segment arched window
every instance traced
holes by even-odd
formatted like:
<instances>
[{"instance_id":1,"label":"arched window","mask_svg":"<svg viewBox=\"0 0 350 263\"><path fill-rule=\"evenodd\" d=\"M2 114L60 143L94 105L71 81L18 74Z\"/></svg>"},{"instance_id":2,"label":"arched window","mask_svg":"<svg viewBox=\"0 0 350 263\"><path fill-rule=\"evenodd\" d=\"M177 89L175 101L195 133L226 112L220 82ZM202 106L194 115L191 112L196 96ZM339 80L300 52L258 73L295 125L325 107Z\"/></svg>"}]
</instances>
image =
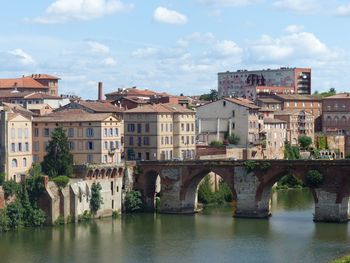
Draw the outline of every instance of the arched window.
<instances>
[{"instance_id":1,"label":"arched window","mask_svg":"<svg viewBox=\"0 0 350 263\"><path fill-rule=\"evenodd\" d=\"M341 120L343 124L346 124L347 120L346 116L342 116Z\"/></svg>"},{"instance_id":2,"label":"arched window","mask_svg":"<svg viewBox=\"0 0 350 263\"><path fill-rule=\"evenodd\" d=\"M23 158L23 167L27 167L27 158Z\"/></svg>"},{"instance_id":3,"label":"arched window","mask_svg":"<svg viewBox=\"0 0 350 263\"><path fill-rule=\"evenodd\" d=\"M340 117L336 116L334 118L334 123L337 124L338 124L339 120L339 118Z\"/></svg>"},{"instance_id":4,"label":"arched window","mask_svg":"<svg viewBox=\"0 0 350 263\"><path fill-rule=\"evenodd\" d=\"M327 116L327 123L331 124L332 119L331 116Z\"/></svg>"},{"instance_id":5,"label":"arched window","mask_svg":"<svg viewBox=\"0 0 350 263\"><path fill-rule=\"evenodd\" d=\"M18 167L18 164L17 159L12 159L12 168L14 168Z\"/></svg>"}]
</instances>

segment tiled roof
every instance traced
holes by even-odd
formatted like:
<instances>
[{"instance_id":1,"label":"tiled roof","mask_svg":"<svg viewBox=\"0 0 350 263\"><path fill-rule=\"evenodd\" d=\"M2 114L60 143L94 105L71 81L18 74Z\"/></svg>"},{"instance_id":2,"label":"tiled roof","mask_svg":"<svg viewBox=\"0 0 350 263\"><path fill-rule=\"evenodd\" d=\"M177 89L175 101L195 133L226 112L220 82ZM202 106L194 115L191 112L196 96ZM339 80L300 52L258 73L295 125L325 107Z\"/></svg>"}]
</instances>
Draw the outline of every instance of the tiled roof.
<instances>
[{"instance_id":1,"label":"tiled roof","mask_svg":"<svg viewBox=\"0 0 350 263\"><path fill-rule=\"evenodd\" d=\"M274 98L268 97L260 97L262 98L258 98L257 100L265 103L280 103L282 102Z\"/></svg>"},{"instance_id":2,"label":"tiled roof","mask_svg":"<svg viewBox=\"0 0 350 263\"><path fill-rule=\"evenodd\" d=\"M297 109L290 109L286 110L277 111L273 114L276 116L281 115L297 115L303 110ZM306 115L312 115L312 114L306 111L304 111Z\"/></svg>"},{"instance_id":3,"label":"tiled roof","mask_svg":"<svg viewBox=\"0 0 350 263\"><path fill-rule=\"evenodd\" d=\"M124 110L124 109L114 105L109 102L90 101L79 101L78 103L84 107L85 107L92 110L97 113L102 113L117 112L117 113L125 111Z\"/></svg>"},{"instance_id":4,"label":"tiled roof","mask_svg":"<svg viewBox=\"0 0 350 263\"><path fill-rule=\"evenodd\" d=\"M323 98L324 100L331 99L350 99L350 93L341 93L331 96Z\"/></svg>"},{"instance_id":5,"label":"tiled roof","mask_svg":"<svg viewBox=\"0 0 350 263\"><path fill-rule=\"evenodd\" d=\"M258 109L261 107L256 106L252 101L242 98L225 98L223 99L233 103L246 107L252 109Z\"/></svg>"},{"instance_id":6,"label":"tiled roof","mask_svg":"<svg viewBox=\"0 0 350 263\"><path fill-rule=\"evenodd\" d=\"M305 100L314 100L321 101L321 97L320 96L308 95L296 95L298 94L292 95L293 94L287 95L278 95L280 94L274 96L276 97L274 98L278 99L280 98L282 100L300 100L298 101Z\"/></svg>"},{"instance_id":7,"label":"tiled roof","mask_svg":"<svg viewBox=\"0 0 350 263\"><path fill-rule=\"evenodd\" d=\"M135 108L125 111L125 113L173 113L193 113L195 112L182 106L177 104L145 104L147 105L142 105L139 107Z\"/></svg>"},{"instance_id":8,"label":"tiled roof","mask_svg":"<svg viewBox=\"0 0 350 263\"><path fill-rule=\"evenodd\" d=\"M39 89L48 88L37 81L30 77L21 77L23 78L4 79L0 79L0 89L3 88L21 88L37 88Z\"/></svg>"},{"instance_id":9,"label":"tiled roof","mask_svg":"<svg viewBox=\"0 0 350 263\"><path fill-rule=\"evenodd\" d=\"M36 92L25 96L25 99L63 99L59 96L55 96L48 94L40 92Z\"/></svg>"},{"instance_id":10,"label":"tiled roof","mask_svg":"<svg viewBox=\"0 0 350 263\"><path fill-rule=\"evenodd\" d=\"M53 80L57 80L61 79L57 77L52 75L46 74L32 74L31 76L27 76L32 78L35 79L47 79Z\"/></svg>"},{"instance_id":11,"label":"tiled roof","mask_svg":"<svg viewBox=\"0 0 350 263\"><path fill-rule=\"evenodd\" d=\"M39 122L74 122L95 121L103 121L109 117L113 117L114 116L110 113L89 113L81 109L69 109L65 110L54 112L44 116L36 117L32 120L34 121Z\"/></svg>"},{"instance_id":12,"label":"tiled roof","mask_svg":"<svg viewBox=\"0 0 350 263\"><path fill-rule=\"evenodd\" d=\"M135 87L131 88L129 88L119 91L117 91L105 94L108 96L109 95L113 95L130 96L150 96L158 94L159 93L149 90L142 90Z\"/></svg>"},{"instance_id":13,"label":"tiled roof","mask_svg":"<svg viewBox=\"0 0 350 263\"><path fill-rule=\"evenodd\" d=\"M18 113L28 118L30 118L33 114L32 112L24 108L18 104L7 103L3 102L2 105L10 109L15 113Z\"/></svg>"},{"instance_id":14,"label":"tiled roof","mask_svg":"<svg viewBox=\"0 0 350 263\"><path fill-rule=\"evenodd\" d=\"M264 118L264 123L286 123L286 121L281 120L277 119L269 118Z\"/></svg>"},{"instance_id":15,"label":"tiled roof","mask_svg":"<svg viewBox=\"0 0 350 263\"><path fill-rule=\"evenodd\" d=\"M29 95L34 93L32 92L25 92L13 91L4 90L0 91L0 99L3 98L23 98Z\"/></svg>"}]
</instances>

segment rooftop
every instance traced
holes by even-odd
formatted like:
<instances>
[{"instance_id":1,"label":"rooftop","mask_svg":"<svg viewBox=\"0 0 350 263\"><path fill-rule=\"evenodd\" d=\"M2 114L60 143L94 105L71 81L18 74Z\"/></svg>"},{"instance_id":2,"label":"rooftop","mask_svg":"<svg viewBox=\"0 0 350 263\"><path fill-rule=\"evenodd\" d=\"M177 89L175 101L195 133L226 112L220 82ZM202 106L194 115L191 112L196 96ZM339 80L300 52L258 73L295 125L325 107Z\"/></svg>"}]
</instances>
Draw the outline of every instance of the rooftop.
<instances>
[{"instance_id":1,"label":"rooftop","mask_svg":"<svg viewBox=\"0 0 350 263\"><path fill-rule=\"evenodd\" d=\"M225 98L223 99L233 103L246 107L252 109L258 109L261 107L256 106L253 102L247 99L243 98Z\"/></svg>"},{"instance_id":2,"label":"rooftop","mask_svg":"<svg viewBox=\"0 0 350 263\"><path fill-rule=\"evenodd\" d=\"M350 93L340 93L332 96L323 98L324 100L331 99L350 99Z\"/></svg>"},{"instance_id":3,"label":"rooftop","mask_svg":"<svg viewBox=\"0 0 350 263\"><path fill-rule=\"evenodd\" d=\"M296 100L303 101L307 100L312 101L320 101L323 99L319 96L311 95L301 95L293 94L295 95L289 94L291 95L282 95L278 94L273 96L277 99L286 100Z\"/></svg>"},{"instance_id":4,"label":"rooftop","mask_svg":"<svg viewBox=\"0 0 350 263\"><path fill-rule=\"evenodd\" d=\"M114 105L109 102L93 101L79 101L77 103L97 113L105 113L112 112L117 113L122 112L125 110L122 108L118 107Z\"/></svg>"},{"instance_id":5,"label":"rooftop","mask_svg":"<svg viewBox=\"0 0 350 263\"><path fill-rule=\"evenodd\" d=\"M277 111L273 114L276 116L283 115L299 115L302 110L298 109L290 109L286 110ZM306 111L304 111L305 113L305 115L312 115L312 114Z\"/></svg>"},{"instance_id":6,"label":"rooftop","mask_svg":"<svg viewBox=\"0 0 350 263\"><path fill-rule=\"evenodd\" d=\"M268 123L272 124L277 123L285 123L287 122L282 120L271 118L264 118L264 123Z\"/></svg>"},{"instance_id":7,"label":"rooftop","mask_svg":"<svg viewBox=\"0 0 350 263\"><path fill-rule=\"evenodd\" d=\"M193 113L195 112L182 106L178 104L145 104L135 108L125 111L125 113Z\"/></svg>"},{"instance_id":8,"label":"rooftop","mask_svg":"<svg viewBox=\"0 0 350 263\"><path fill-rule=\"evenodd\" d=\"M99 121L97 122L103 121L109 117L114 118L112 114L110 113L89 113L81 109L67 109L65 110L59 111L51 113L47 115L38 117L34 117L33 121L40 122L75 122L94 121Z\"/></svg>"}]
</instances>

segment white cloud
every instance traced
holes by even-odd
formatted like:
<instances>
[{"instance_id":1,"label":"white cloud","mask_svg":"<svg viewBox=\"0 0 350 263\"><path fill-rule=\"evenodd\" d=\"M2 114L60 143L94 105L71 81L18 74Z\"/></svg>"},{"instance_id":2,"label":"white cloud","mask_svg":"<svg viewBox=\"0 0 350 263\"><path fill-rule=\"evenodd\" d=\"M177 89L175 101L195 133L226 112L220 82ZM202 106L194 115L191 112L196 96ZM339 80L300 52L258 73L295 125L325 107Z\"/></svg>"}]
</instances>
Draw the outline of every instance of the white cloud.
<instances>
[{"instance_id":1,"label":"white cloud","mask_svg":"<svg viewBox=\"0 0 350 263\"><path fill-rule=\"evenodd\" d=\"M314 12L318 10L320 5L320 2L316 0L278 0L280 1L276 1L272 4L277 8L287 10L298 13L305 13Z\"/></svg>"},{"instance_id":2,"label":"white cloud","mask_svg":"<svg viewBox=\"0 0 350 263\"><path fill-rule=\"evenodd\" d=\"M231 6L240 6L247 5L258 1L254 0L195 0L198 2L202 4L213 5Z\"/></svg>"},{"instance_id":3,"label":"white cloud","mask_svg":"<svg viewBox=\"0 0 350 263\"><path fill-rule=\"evenodd\" d=\"M148 58L153 56L157 54L158 53L158 49L151 47L147 47L145 48L140 48L132 52L132 56L138 58Z\"/></svg>"},{"instance_id":4,"label":"white cloud","mask_svg":"<svg viewBox=\"0 0 350 263\"><path fill-rule=\"evenodd\" d=\"M293 24L288 26L284 29L285 32L290 33L298 33L304 30L304 26L300 25Z\"/></svg>"},{"instance_id":5,"label":"white cloud","mask_svg":"<svg viewBox=\"0 0 350 263\"><path fill-rule=\"evenodd\" d=\"M162 7L157 7L154 12L153 17L154 20L161 23L176 24L180 25L188 23L187 22L187 17L184 15L174 10L172 10Z\"/></svg>"},{"instance_id":6,"label":"white cloud","mask_svg":"<svg viewBox=\"0 0 350 263\"><path fill-rule=\"evenodd\" d=\"M107 46L101 43L94 41L89 41L87 42L90 48L90 52L91 51L95 53L106 54L110 52L110 48Z\"/></svg>"},{"instance_id":7,"label":"white cloud","mask_svg":"<svg viewBox=\"0 0 350 263\"><path fill-rule=\"evenodd\" d=\"M109 58L105 58L103 61L103 64L107 66L115 66L117 63L115 59L111 57L107 57Z\"/></svg>"},{"instance_id":8,"label":"white cloud","mask_svg":"<svg viewBox=\"0 0 350 263\"><path fill-rule=\"evenodd\" d=\"M132 4L126 4L119 0L57 0L46 8L44 15L37 18L33 19L34 22L47 24L54 23L62 23L71 20L88 20L98 18L103 16L108 15L124 12L131 10L135 6Z\"/></svg>"},{"instance_id":9,"label":"white cloud","mask_svg":"<svg viewBox=\"0 0 350 263\"><path fill-rule=\"evenodd\" d=\"M8 53L14 56L14 58L18 60L23 66L34 65L36 64L35 60L33 59L31 55L30 55L21 49L19 48L9 51Z\"/></svg>"},{"instance_id":10,"label":"white cloud","mask_svg":"<svg viewBox=\"0 0 350 263\"><path fill-rule=\"evenodd\" d=\"M321 57L323 59L327 59L335 56L337 54L332 51L312 33L306 32L300 32L298 33L294 33L277 38L273 38L267 35L263 35L257 42L252 44L249 49L250 53L253 57L259 61L263 61L268 62L273 61L278 62L282 62L285 60L308 59Z\"/></svg>"},{"instance_id":11,"label":"white cloud","mask_svg":"<svg viewBox=\"0 0 350 263\"><path fill-rule=\"evenodd\" d=\"M350 1L348 4L342 5L338 7L337 6L336 13L337 15L342 16L350 16Z\"/></svg>"},{"instance_id":12,"label":"white cloud","mask_svg":"<svg viewBox=\"0 0 350 263\"><path fill-rule=\"evenodd\" d=\"M222 41L217 41L216 45L214 46L214 50L219 54L223 56L241 56L243 51L235 42L228 40L224 40Z\"/></svg>"}]
</instances>

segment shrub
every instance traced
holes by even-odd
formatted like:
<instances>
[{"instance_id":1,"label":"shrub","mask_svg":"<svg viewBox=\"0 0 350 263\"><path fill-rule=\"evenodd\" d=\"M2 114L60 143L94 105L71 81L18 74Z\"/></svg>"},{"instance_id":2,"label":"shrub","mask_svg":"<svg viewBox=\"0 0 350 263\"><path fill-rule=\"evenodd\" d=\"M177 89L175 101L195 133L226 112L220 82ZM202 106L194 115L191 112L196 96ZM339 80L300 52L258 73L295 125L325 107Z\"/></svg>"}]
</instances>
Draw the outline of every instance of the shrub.
<instances>
[{"instance_id":1,"label":"shrub","mask_svg":"<svg viewBox=\"0 0 350 263\"><path fill-rule=\"evenodd\" d=\"M302 149L307 149L312 143L312 138L304 135L300 136L299 135L298 142L299 144Z\"/></svg>"},{"instance_id":2,"label":"shrub","mask_svg":"<svg viewBox=\"0 0 350 263\"><path fill-rule=\"evenodd\" d=\"M250 160L247 161L246 162L245 160L244 165L248 172L252 172L257 166L257 165L256 161Z\"/></svg>"},{"instance_id":3,"label":"shrub","mask_svg":"<svg viewBox=\"0 0 350 263\"><path fill-rule=\"evenodd\" d=\"M231 134L231 135L227 137L227 139L230 144L234 144L235 145L239 143L240 139L239 137L234 134Z\"/></svg>"},{"instance_id":4,"label":"shrub","mask_svg":"<svg viewBox=\"0 0 350 263\"><path fill-rule=\"evenodd\" d=\"M100 191L102 190L100 183L97 183L97 184L94 182L91 187L91 194L90 205L90 209L92 214L95 215L100 208L103 203L103 202Z\"/></svg>"},{"instance_id":5,"label":"shrub","mask_svg":"<svg viewBox=\"0 0 350 263\"><path fill-rule=\"evenodd\" d=\"M64 217L63 216L59 216L55 221L54 224L55 226L64 225L65 223Z\"/></svg>"},{"instance_id":6,"label":"shrub","mask_svg":"<svg viewBox=\"0 0 350 263\"><path fill-rule=\"evenodd\" d=\"M125 197L125 208L127 212L134 212L138 211L142 209L142 197L140 192L138 191L133 190L133 191L128 192Z\"/></svg>"},{"instance_id":7,"label":"shrub","mask_svg":"<svg viewBox=\"0 0 350 263\"><path fill-rule=\"evenodd\" d=\"M206 176L202 182L200 184L198 188L198 200L200 203L207 204L212 203L214 200L213 193L211 189L209 176Z\"/></svg>"},{"instance_id":8,"label":"shrub","mask_svg":"<svg viewBox=\"0 0 350 263\"><path fill-rule=\"evenodd\" d=\"M29 197L30 200L32 204L35 204L37 201L40 195L44 192L45 188L44 183L44 177L41 175L33 175L35 176L31 176L27 177L26 181L26 185Z\"/></svg>"},{"instance_id":9,"label":"shrub","mask_svg":"<svg viewBox=\"0 0 350 263\"><path fill-rule=\"evenodd\" d=\"M277 184L277 189L281 189L296 188L301 188L303 184L303 183L301 180L290 174L287 174L280 179Z\"/></svg>"},{"instance_id":10,"label":"shrub","mask_svg":"<svg viewBox=\"0 0 350 263\"><path fill-rule=\"evenodd\" d=\"M13 229L19 227L21 224L22 226L22 208L21 204L17 201L13 203L8 204L6 210L6 214L8 218L9 222L9 227Z\"/></svg>"},{"instance_id":11,"label":"shrub","mask_svg":"<svg viewBox=\"0 0 350 263\"><path fill-rule=\"evenodd\" d=\"M52 180L56 185L58 187L61 189L66 187L69 182L69 177L65 176L56 176L58 177L54 177Z\"/></svg>"},{"instance_id":12,"label":"shrub","mask_svg":"<svg viewBox=\"0 0 350 263\"><path fill-rule=\"evenodd\" d=\"M42 168L40 164L38 163L34 163L30 169L29 171L29 175L33 177L42 175Z\"/></svg>"},{"instance_id":13,"label":"shrub","mask_svg":"<svg viewBox=\"0 0 350 263\"><path fill-rule=\"evenodd\" d=\"M44 211L40 209L36 208L32 208L30 211L28 223L27 221L26 226L37 227L42 226L44 223L46 219L46 215Z\"/></svg>"},{"instance_id":14,"label":"shrub","mask_svg":"<svg viewBox=\"0 0 350 263\"><path fill-rule=\"evenodd\" d=\"M299 147L295 146L291 146L291 145L287 140L285 143L284 156L284 158L288 160L293 160L300 159L300 151Z\"/></svg>"},{"instance_id":15,"label":"shrub","mask_svg":"<svg viewBox=\"0 0 350 263\"><path fill-rule=\"evenodd\" d=\"M218 191L214 192L212 190L210 183L210 177L206 176L200 184L198 188L198 201L201 203L206 204L210 204L214 203L218 204L222 204L226 202L230 202L233 200L233 196L231 191L228 185L222 180L219 183L219 187Z\"/></svg>"},{"instance_id":16,"label":"shrub","mask_svg":"<svg viewBox=\"0 0 350 263\"><path fill-rule=\"evenodd\" d=\"M0 233L3 232L8 231L10 227L9 224L10 224L9 219L7 215L6 209L0 209Z\"/></svg>"},{"instance_id":17,"label":"shrub","mask_svg":"<svg viewBox=\"0 0 350 263\"><path fill-rule=\"evenodd\" d=\"M216 147L222 147L224 145L223 142L214 140L215 141L211 141L209 145L209 146Z\"/></svg>"},{"instance_id":18,"label":"shrub","mask_svg":"<svg viewBox=\"0 0 350 263\"><path fill-rule=\"evenodd\" d=\"M5 195L6 200L9 197L13 195L18 195L20 191L20 185L14 181L12 180L8 181L3 182L3 188Z\"/></svg>"},{"instance_id":19,"label":"shrub","mask_svg":"<svg viewBox=\"0 0 350 263\"><path fill-rule=\"evenodd\" d=\"M91 220L91 214L86 210L85 209L84 213L78 216L78 222L87 222Z\"/></svg>"},{"instance_id":20,"label":"shrub","mask_svg":"<svg viewBox=\"0 0 350 263\"><path fill-rule=\"evenodd\" d=\"M319 171L315 170L310 170L307 174L305 180L306 185L312 188L317 188L323 184L324 178L322 174Z\"/></svg>"}]
</instances>

